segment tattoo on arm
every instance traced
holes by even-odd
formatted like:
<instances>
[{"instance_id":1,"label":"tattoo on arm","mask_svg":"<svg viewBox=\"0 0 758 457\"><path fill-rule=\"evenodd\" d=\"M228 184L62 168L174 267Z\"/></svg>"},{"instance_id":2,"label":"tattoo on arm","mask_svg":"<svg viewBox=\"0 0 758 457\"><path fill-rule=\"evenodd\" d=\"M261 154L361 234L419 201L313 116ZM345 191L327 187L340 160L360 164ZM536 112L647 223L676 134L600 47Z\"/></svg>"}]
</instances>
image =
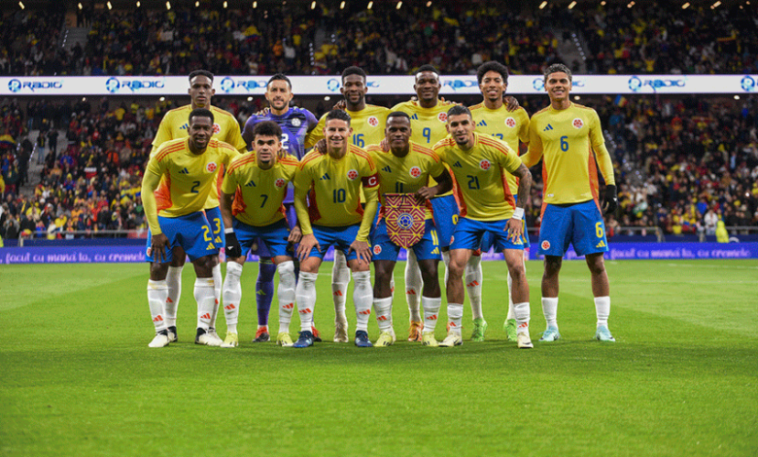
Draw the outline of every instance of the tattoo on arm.
<instances>
[{"instance_id":1,"label":"tattoo on arm","mask_svg":"<svg viewBox=\"0 0 758 457\"><path fill-rule=\"evenodd\" d=\"M521 164L518 170L513 174L519 178L518 199L517 206L523 208L526 206L526 202L529 197L532 184L532 175L528 168L523 164Z\"/></svg>"}]
</instances>

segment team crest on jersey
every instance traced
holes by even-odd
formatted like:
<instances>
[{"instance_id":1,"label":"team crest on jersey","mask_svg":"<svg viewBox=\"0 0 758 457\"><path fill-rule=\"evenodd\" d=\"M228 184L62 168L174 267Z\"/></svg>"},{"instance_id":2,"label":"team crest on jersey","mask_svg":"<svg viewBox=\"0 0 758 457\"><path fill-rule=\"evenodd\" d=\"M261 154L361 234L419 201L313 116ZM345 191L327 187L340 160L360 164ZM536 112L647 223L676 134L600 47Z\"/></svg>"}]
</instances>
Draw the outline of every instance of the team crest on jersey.
<instances>
[{"instance_id":1,"label":"team crest on jersey","mask_svg":"<svg viewBox=\"0 0 758 457\"><path fill-rule=\"evenodd\" d=\"M216 163L215 162L211 162L207 164L206 165L206 171L210 173L214 173L217 169L218 168Z\"/></svg>"},{"instance_id":2,"label":"team crest on jersey","mask_svg":"<svg viewBox=\"0 0 758 457\"><path fill-rule=\"evenodd\" d=\"M409 171L410 176L414 178L416 178L420 176L422 172L420 168L416 166L413 166Z\"/></svg>"},{"instance_id":3,"label":"team crest on jersey","mask_svg":"<svg viewBox=\"0 0 758 457\"><path fill-rule=\"evenodd\" d=\"M359 175L357 170L353 169L352 169L347 172L347 178L351 180L352 181L358 178Z\"/></svg>"},{"instance_id":4,"label":"team crest on jersey","mask_svg":"<svg viewBox=\"0 0 758 457\"><path fill-rule=\"evenodd\" d=\"M544 240L541 244L541 248L544 250L549 250L551 246L550 242L546 240Z\"/></svg>"},{"instance_id":5,"label":"team crest on jersey","mask_svg":"<svg viewBox=\"0 0 758 457\"><path fill-rule=\"evenodd\" d=\"M577 129L581 129L584 125L583 121L579 118L575 118L572 123L573 126Z\"/></svg>"},{"instance_id":6,"label":"team crest on jersey","mask_svg":"<svg viewBox=\"0 0 758 457\"><path fill-rule=\"evenodd\" d=\"M294 127L298 127L301 126L301 120L297 118L293 118L292 120L292 124Z\"/></svg>"},{"instance_id":7,"label":"team crest on jersey","mask_svg":"<svg viewBox=\"0 0 758 457\"><path fill-rule=\"evenodd\" d=\"M509 118L505 119L505 125L509 127L510 128L515 128L516 126L516 120L512 117L507 117Z\"/></svg>"},{"instance_id":8,"label":"team crest on jersey","mask_svg":"<svg viewBox=\"0 0 758 457\"><path fill-rule=\"evenodd\" d=\"M382 249L380 245L376 245L373 247L373 251L374 255L379 255L382 251Z\"/></svg>"},{"instance_id":9,"label":"team crest on jersey","mask_svg":"<svg viewBox=\"0 0 758 457\"><path fill-rule=\"evenodd\" d=\"M280 178L275 181L275 185L277 188L281 188L285 186L286 183L284 179L283 179Z\"/></svg>"},{"instance_id":10,"label":"team crest on jersey","mask_svg":"<svg viewBox=\"0 0 758 457\"><path fill-rule=\"evenodd\" d=\"M447 122L447 114L446 112L442 112L438 114L438 119L439 121L444 123Z\"/></svg>"},{"instance_id":11,"label":"team crest on jersey","mask_svg":"<svg viewBox=\"0 0 758 457\"><path fill-rule=\"evenodd\" d=\"M220 124L214 123L213 128L213 134L219 134L221 130Z\"/></svg>"},{"instance_id":12,"label":"team crest on jersey","mask_svg":"<svg viewBox=\"0 0 758 457\"><path fill-rule=\"evenodd\" d=\"M377 117L375 116L370 116L367 121L367 122L370 126L375 127L379 125L379 121Z\"/></svg>"},{"instance_id":13,"label":"team crest on jersey","mask_svg":"<svg viewBox=\"0 0 758 457\"><path fill-rule=\"evenodd\" d=\"M480 161L479 166L482 170L486 171L487 170L491 167L491 163L487 160L485 159Z\"/></svg>"}]
</instances>

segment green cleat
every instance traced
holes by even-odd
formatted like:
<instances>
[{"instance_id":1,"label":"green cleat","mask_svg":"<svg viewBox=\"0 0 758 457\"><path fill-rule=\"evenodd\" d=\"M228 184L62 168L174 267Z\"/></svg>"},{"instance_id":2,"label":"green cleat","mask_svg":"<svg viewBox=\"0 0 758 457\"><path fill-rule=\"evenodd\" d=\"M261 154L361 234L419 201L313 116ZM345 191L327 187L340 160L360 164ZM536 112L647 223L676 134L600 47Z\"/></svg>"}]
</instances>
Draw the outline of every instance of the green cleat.
<instances>
[{"instance_id":1,"label":"green cleat","mask_svg":"<svg viewBox=\"0 0 758 457\"><path fill-rule=\"evenodd\" d=\"M238 335L237 333L233 333L229 333L228 332L224 341L221 345L222 348L231 348L238 347L239 345Z\"/></svg>"},{"instance_id":2,"label":"green cleat","mask_svg":"<svg viewBox=\"0 0 758 457\"><path fill-rule=\"evenodd\" d=\"M615 342L615 338L611 334L607 326L598 326L594 338L595 339L604 342Z\"/></svg>"},{"instance_id":3,"label":"green cleat","mask_svg":"<svg viewBox=\"0 0 758 457\"><path fill-rule=\"evenodd\" d=\"M433 331L429 331L427 332L423 332L422 335L422 345L425 346L434 347L438 347L439 345L436 339L435 338L434 333Z\"/></svg>"},{"instance_id":4,"label":"green cleat","mask_svg":"<svg viewBox=\"0 0 758 457\"><path fill-rule=\"evenodd\" d=\"M557 327L553 326L549 326L543 334L539 341L542 342L550 342L557 341L561 337Z\"/></svg>"},{"instance_id":5,"label":"green cleat","mask_svg":"<svg viewBox=\"0 0 758 457\"><path fill-rule=\"evenodd\" d=\"M471 341L476 342L485 342L485 333L487 329L488 325L486 321L482 318L478 318L473 320L474 327L473 332L471 337Z\"/></svg>"},{"instance_id":6,"label":"green cleat","mask_svg":"<svg viewBox=\"0 0 758 457\"><path fill-rule=\"evenodd\" d=\"M504 324L504 331L506 332L507 338L509 342L517 342L517 324L515 319L507 319Z\"/></svg>"},{"instance_id":7,"label":"green cleat","mask_svg":"<svg viewBox=\"0 0 758 457\"><path fill-rule=\"evenodd\" d=\"M284 347L292 347L294 343L289 333L281 332L277 335L277 339L276 341L277 345Z\"/></svg>"},{"instance_id":8,"label":"green cleat","mask_svg":"<svg viewBox=\"0 0 758 457\"><path fill-rule=\"evenodd\" d=\"M393 332L388 330L389 331L382 331L379 337L374 344L375 347L387 347L392 345L395 341L395 336Z\"/></svg>"}]
</instances>

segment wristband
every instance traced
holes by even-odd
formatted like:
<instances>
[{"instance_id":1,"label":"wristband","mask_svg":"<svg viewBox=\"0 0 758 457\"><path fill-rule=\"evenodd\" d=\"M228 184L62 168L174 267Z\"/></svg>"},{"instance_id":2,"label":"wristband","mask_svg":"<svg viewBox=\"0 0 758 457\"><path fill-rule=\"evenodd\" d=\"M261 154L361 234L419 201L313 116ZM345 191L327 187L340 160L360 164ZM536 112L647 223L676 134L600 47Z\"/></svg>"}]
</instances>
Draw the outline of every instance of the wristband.
<instances>
[{"instance_id":1,"label":"wristband","mask_svg":"<svg viewBox=\"0 0 758 457\"><path fill-rule=\"evenodd\" d=\"M231 234L234 232L233 228L225 228L225 231L224 232L226 235Z\"/></svg>"},{"instance_id":2,"label":"wristband","mask_svg":"<svg viewBox=\"0 0 758 457\"><path fill-rule=\"evenodd\" d=\"M516 207L512 216L513 219L522 220L523 220L524 214L524 208L518 207Z\"/></svg>"}]
</instances>

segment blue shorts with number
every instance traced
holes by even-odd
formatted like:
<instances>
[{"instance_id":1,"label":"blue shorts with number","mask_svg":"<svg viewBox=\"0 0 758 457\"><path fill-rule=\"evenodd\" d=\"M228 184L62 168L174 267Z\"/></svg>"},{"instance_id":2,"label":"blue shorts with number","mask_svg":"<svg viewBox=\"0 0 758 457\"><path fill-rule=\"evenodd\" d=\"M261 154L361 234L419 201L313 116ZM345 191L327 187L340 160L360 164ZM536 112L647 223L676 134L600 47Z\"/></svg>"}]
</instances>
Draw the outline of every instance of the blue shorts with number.
<instances>
[{"instance_id":1,"label":"blue shorts with number","mask_svg":"<svg viewBox=\"0 0 758 457\"><path fill-rule=\"evenodd\" d=\"M280 254L272 254L269 248L262 238L260 238L254 241L254 246L250 249L250 253L258 256L261 258L271 258ZM294 203L289 203L285 201L283 204L285 208L285 214L287 219L286 223L291 231L297 224L297 219L294 207ZM293 253L285 255L294 255Z\"/></svg>"},{"instance_id":2,"label":"blue shorts with number","mask_svg":"<svg viewBox=\"0 0 758 457\"><path fill-rule=\"evenodd\" d=\"M355 240L360 228L360 223L355 225L340 227L331 227L312 225L313 233L319 244L321 250L320 252L314 247L310 252L309 257L318 257L322 259L329 247L334 245L335 250L341 250L345 255L347 261L352 260L357 258L356 252L352 251L348 254L349 247Z\"/></svg>"},{"instance_id":3,"label":"blue shorts with number","mask_svg":"<svg viewBox=\"0 0 758 457\"><path fill-rule=\"evenodd\" d=\"M547 203L542 219L539 242L539 254L553 256L563 256L571 243L576 253L582 255L607 252L608 248L604 223L600 210L594 200L564 207Z\"/></svg>"},{"instance_id":4,"label":"blue shorts with number","mask_svg":"<svg viewBox=\"0 0 758 457\"><path fill-rule=\"evenodd\" d=\"M234 231L241 246L244 255L250 250L253 243L257 240L260 252L262 246L269 255L265 257L287 256L294 257L294 252L288 242L289 232L289 228L286 221L283 219L267 226L257 227L249 225L235 218L233 222ZM290 249L288 252L288 245Z\"/></svg>"},{"instance_id":5,"label":"blue shorts with number","mask_svg":"<svg viewBox=\"0 0 758 457\"><path fill-rule=\"evenodd\" d=\"M387 232L386 221L382 219L371 236L372 252L372 257L373 261L380 260L397 261L398 255L401 247L395 244L391 241ZM421 240L411 247L413 250L418 260L441 260L439 244L438 234L431 219L425 220L425 231Z\"/></svg>"},{"instance_id":6,"label":"blue shorts with number","mask_svg":"<svg viewBox=\"0 0 758 457\"><path fill-rule=\"evenodd\" d=\"M454 240L450 247L451 250L458 249L464 249L477 250L482 244L482 239L485 234L489 233L493 240L496 252L501 252L506 249L511 249L524 250L524 234L515 242L508 239L508 233L505 229L508 219L496 221L479 221L470 219L465 217L461 217L456 225L454 235Z\"/></svg>"},{"instance_id":7,"label":"blue shorts with number","mask_svg":"<svg viewBox=\"0 0 758 457\"><path fill-rule=\"evenodd\" d=\"M482 252L489 252L492 247L494 243L494 238L490 232L486 232L482 238L482 243L480 248ZM527 228L526 222L524 219L523 224L524 244L524 248L530 247L530 243ZM517 197L518 196L514 195L514 201L517 201Z\"/></svg>"},{"instance_id":8,"label":"blue shorts with number","mask_svg":"<svg viewBox=\"0 0 758 457\"><path fill-rule=\"evenodd\" d=\"M453 194L448 196L438 197L431 199L434 223L438 234L441 248L446 248L450 247L454 231L455 226L458 221L459 213L457 203Z\"/></svg>"},{"instance_id":9,"label":"blue shorts with number","mask_svg":"<svg viewBox=\"0 0 758 457\"><path fill-rule=\"evenodd\" d=\"M218 246L214 243L211 226L202 210L188 215L173 218L159 216L158 219L161 230L169 240L169 247L166 253L166 257L162 262L167 263L173 259L172 249L177 246L181 246L192 261L205 256L218 254ZM151 250L151 232L148 230L147 246L145 260L149 262L155 262Z\"/></svg>"},{"instance_id":10,"label":"blue shorts with number","mask_svg":"<svg viewBox=\"0 0 758 457\"><path fill-rule=\"evenodd\" d=\"M217 207L210 209L205 209L206 218L210 224L212 229L214 239L214 243L219 248L225 247L225 227L221 213L219 207Z\"/></svg>"}]
</instances>

